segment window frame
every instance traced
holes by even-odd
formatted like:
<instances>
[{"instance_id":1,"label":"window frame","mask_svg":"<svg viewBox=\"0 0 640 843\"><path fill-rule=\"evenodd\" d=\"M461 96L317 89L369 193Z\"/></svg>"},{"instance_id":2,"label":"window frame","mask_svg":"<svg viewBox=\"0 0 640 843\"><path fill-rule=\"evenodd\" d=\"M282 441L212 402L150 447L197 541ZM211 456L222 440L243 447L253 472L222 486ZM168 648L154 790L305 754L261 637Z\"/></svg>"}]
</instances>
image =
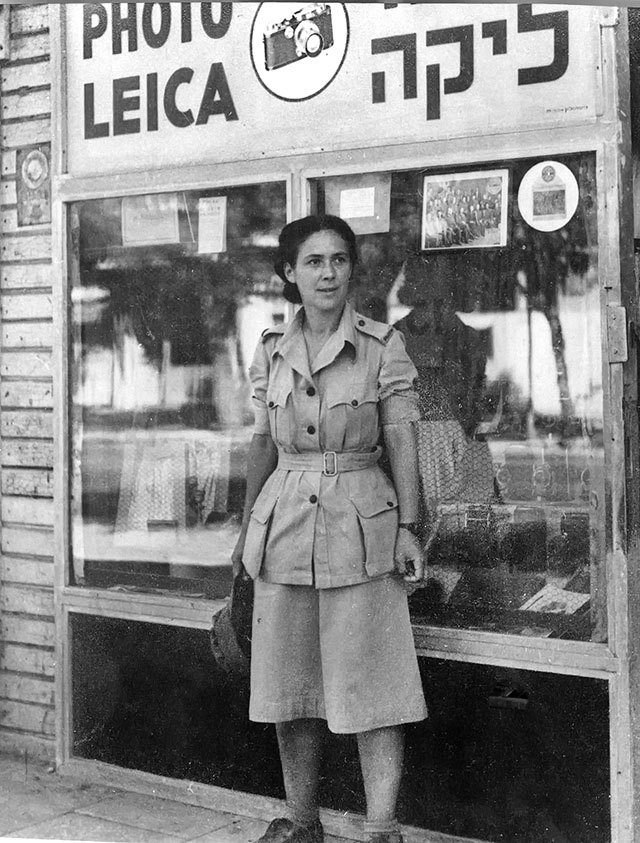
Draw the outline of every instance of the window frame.
<instances>
[{"instance_id":1,"label":"window frame","mask_svg":"<svg viewBox=\"0 0 640 843\"><path fill-rule=\"evenodd\" d=\"M500 138L500 143L484 141L484 148L469 150L464 140L454 140L426 156L422 146L414 144L376 149L373 155L367 150L329 152L244 164L240 174L238 164L210 167L190 167L149 174L132 173L120 179L61 179L59 194L61 223L66 221L66 209L74 201L178 190L221 188L271 181L286 181L288 220L308 214L311 207L311 179L328 176L450 166L453 161L456 167L483 166L497 160L556 156L577 153L595 153L598 195L607 189L603 180L607 151L604 143L585 144L571 132L562 145L537 135L519 143L517 137ZM608 588L609 644L565 641L558 639L524 639L517 635L415 625L417 652L448 658L532 667L560 672L568 671L600 676L615 671L615 626L612 622L613 596ZM100 614L206 627L220 601L138 593L129 595L69 585L69 483L64 488L63 554L65 561L61 597L66 608ZM612 465L610 428L612 423L610 410L611 392L606 332L602 330L603 380L606 465ZM606 238L598 237L598 274L602 291L605 278L611 277L610 267L606 265ZM64 389L60 394L68 394L68 360L66 324L61 331L65 353L62 361ZM68 431L68 410L58 421L58 430ZM69 289L64 272L64 303L68 302ZM63 459L59 465L66 465L69 442L65 442ZM606 311L601 307L601 326L606 324ZM603 223L601 213L598 219L599 233ZM550 666L546 650L554 655ZM612 540L605 535L606 547Z\"/></svg>"}]
</instances>

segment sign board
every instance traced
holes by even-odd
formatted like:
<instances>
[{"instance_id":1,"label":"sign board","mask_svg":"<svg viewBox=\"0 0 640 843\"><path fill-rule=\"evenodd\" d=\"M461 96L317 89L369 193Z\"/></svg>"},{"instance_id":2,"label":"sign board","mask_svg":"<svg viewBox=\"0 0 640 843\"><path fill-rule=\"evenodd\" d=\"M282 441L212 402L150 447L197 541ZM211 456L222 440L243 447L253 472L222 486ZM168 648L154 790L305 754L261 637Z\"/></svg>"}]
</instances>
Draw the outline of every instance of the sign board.
<instances>
[{"instance_id":1,"label":"sign board","mask_svg":"<svg viewBox=\"0 0 640 843\"><path fill-rule=\"evenodd\" d=\"M121 3L65 4L66 26L68 172L81 175L224 161L403 142L419 142L588 123L595 120L599 37L597 7L541 4L298 3Z\"/></svg>"}]
</instances>

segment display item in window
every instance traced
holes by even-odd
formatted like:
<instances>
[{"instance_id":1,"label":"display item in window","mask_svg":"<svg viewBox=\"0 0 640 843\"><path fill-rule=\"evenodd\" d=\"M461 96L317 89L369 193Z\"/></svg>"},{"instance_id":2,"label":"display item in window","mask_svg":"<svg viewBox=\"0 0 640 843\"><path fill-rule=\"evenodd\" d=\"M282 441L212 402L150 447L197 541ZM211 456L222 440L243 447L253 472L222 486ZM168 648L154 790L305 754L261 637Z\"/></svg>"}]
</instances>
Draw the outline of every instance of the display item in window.
<instances>
[{"instance_id":1,"label":"display item in window","mask_svg":"<svg viewBox=\"0 0 640 843\"><path fill-rule=\"evenodd\" d=\"M224 514L228 508L231 445L229 437L212 434L206 438L201 430L198 439L179 439L163 438L161 432L154 429L133 430L132 438L125 444L115 529L115 539L119 544L149 539L148 532L163 532L160 540L169 538L169 532L205 524L215 513Z\"/></svg>"}]
</instances>

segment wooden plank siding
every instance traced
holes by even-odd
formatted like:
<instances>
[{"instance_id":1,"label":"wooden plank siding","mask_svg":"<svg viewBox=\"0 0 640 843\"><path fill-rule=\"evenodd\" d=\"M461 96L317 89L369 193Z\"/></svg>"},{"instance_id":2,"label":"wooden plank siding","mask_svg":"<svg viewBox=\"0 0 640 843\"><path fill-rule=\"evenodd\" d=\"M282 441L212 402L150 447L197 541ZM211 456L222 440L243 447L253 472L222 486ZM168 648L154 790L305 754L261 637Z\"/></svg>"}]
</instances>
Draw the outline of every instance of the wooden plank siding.
<instances>
[{"instance_id":1,"label":"wooden plank siding","mask_svg":"<svg viewBox=\"0 0 640 843\"><path fill-rule=\"evenodd\" d=\"M31 674L37 676L53 678L55 674L55 655L52 647L42 647L28 646L21 644L5 644L0 655L0 670L25 675Z\"/></svg>"},{"instance_id":2,"label":"wooden plank siding","mask_svg":"<svg viewBox=\"0 0 640 843\"><path fill-rule=\"evenodd\" d=\"M10 6L10 57L0 70L0 531L0 750L53 759L55 755L55 711L54 688L55 665L53 495L52 287L54 282L50 225L19 226L17 213L16 162L18 149L51 141L51 73L48 4Z\"/></svg>"}]
</instances>

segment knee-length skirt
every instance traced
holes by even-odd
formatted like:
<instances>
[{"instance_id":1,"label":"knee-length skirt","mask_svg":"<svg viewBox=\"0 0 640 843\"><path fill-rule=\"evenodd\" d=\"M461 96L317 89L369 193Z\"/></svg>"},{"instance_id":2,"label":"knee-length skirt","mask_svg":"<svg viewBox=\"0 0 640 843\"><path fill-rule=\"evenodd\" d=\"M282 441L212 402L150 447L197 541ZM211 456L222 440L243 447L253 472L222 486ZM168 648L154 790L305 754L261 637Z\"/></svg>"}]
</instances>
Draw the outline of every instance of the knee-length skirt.
<instances>
[{"instance_id":1,"label":"knee-length skirt","mask_svg":"<svg viewBox=\"0 0 640 843\"><path fill-rule=\"evenodd\" d=\"M360 584L329 589L317 589L307 586L277 584L256 580L255 587L252 641L250 719L260 722L280 722L302 718L323 718L334 733L354 733L425 719L427 713L409 617L406 591L402 581L393 575Z\"/></svg>"}]
</instances>

